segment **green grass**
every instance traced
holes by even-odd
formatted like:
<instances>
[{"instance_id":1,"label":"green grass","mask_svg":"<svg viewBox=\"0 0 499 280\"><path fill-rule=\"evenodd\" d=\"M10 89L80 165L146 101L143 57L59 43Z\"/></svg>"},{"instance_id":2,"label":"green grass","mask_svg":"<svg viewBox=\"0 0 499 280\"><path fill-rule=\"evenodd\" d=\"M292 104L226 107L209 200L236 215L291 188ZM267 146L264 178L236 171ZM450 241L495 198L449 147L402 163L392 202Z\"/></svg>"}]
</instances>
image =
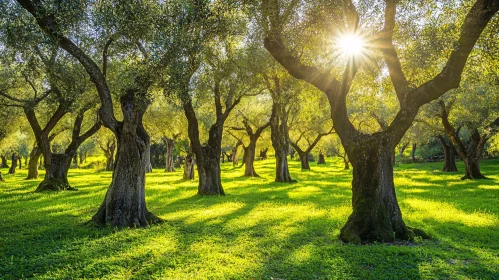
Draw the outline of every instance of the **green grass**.
<instances>
[{"instance_id":1,"label":"green grass","mask_svg":"<svg viewBox=\"0 0 499 280\"><path fill-rule=\"evenodd\" d=\"M181 180L181 171L166 175L159 169L147 175L146 197L149 209L167 222L144 229L98 229L84 224L96 211L103 198L111 177L111 172L100 172L90 169L70 170L69 182L80 190L76 192L33 193L39 180L25 181L26 169L15 175L4 175L6 182L0 184L0 279L34 278L39 279L94 278L119 279L341 279L499 279L499 160L483 161L483 172L492 179L479 181L460 181L461 173L446 174L439 171L442 163L401 165L396 167L395 180L400 205L406 224L422 228L435 239L411 243L377 244L363 246L342 244L338 239L339 232L351 211L351 171L343 171L341 160L330 159L327 166L311 165L312 171L299 171L299 162L291 161L291 174L299 183L289 185L273 183L273 160L256 162L256 170L264 178L242 178L243 170L224 163L222 175L227 197L203 197L196 195L197 181L185 182Z\"/></svg>"}]
</instances>

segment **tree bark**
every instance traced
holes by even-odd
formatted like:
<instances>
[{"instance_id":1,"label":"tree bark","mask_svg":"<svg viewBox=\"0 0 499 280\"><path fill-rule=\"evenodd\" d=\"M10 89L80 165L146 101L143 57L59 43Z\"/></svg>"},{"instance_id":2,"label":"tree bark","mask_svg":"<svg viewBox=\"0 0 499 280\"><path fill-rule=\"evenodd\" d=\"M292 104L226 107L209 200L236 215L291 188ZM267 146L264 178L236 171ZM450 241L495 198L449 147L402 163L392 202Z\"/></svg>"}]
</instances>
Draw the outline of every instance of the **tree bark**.
<instances>
[{"instance_id":1,"label":"tree bark","mask_svg":"<svg viewBox=\"0 0 499 280\"><path fill-rule=\"evenodd\" d=\"M343 241L356 243L367 242L392 242L396 238L406 240L412 240L416 235L420 235L425 238L429 238L423 231L409 229L403 221L401 212L399 208L396 196L393 179L393 167L391 161L391 156L395 147L389 144L391 141L387 139L379 139L379 137L365 141L349 151L349 157L353 166L353 174L352 189L353 195L352 200L353 212L350 216L346 224L341 230L340 237Z\"/></svg>"},{"instance_id":2,"label":"tree bark","mask_svg":"<svg viewBox=\"0 0 499 280\"><path fill-rule=\"evenodd\" d=\"M194 161L194 157L192 153L188 153L185 159L184 166L183 179L186 180L193 180L194 178L194 167L195 163Z\"/></svg>"},{"instance_id":3,"label":"tree bark","mask_svg":"<svg viewBox=\"0 0 499 280\"><path fill-rule=\"evenodd\" d=\"M243 147L244 149L244 161L245 169L244 176L247 177L260 177L256 172L254 166L254 162L256 154L256 139L254 142L252 140L247 147Z\"/></svg>"},{"instance_id":4,"label":"tree bark","mask_svg":"<svg viewBox=\"0 0 499 280\"><path fill-rule=\"evenodd\" d=\"M0 168L9 168L8 162L7 161L7 157L4 155L0 155L1 160L1 164Z\"/></svg>"},{"instance_id":5,"label":"tree bark","mask_svg":"<svg viewBox=\"0 0 499 280\"><path fill-rule=\"evenodd\" d=\"M98 211L91 219L98 225L104 225L108 224L115 227L142 227L162 221L147 210L145 198L145 181L146 165L148 162L147 152L150 148L150 139L142 124L142 118L147 106L147 102L144 97L144 92L135 92L130 90L120 98L121 107L123 114L123 120L116 136L118 143L116 161L111 184L107 191L106 195Z\"/></svg>"},{"instance_id":6,"label":"tree bark","mask_svg":"<svg viewBox=\"0 0 499 280\"><path fill-rule=\"evenodd\" d=\"M166 138L166 157L165 168L165 172L172 172L176 171L174 169L173 152L175 144L175 143L174 139Z\"/></svg>"},{"instance_id":7,"label":"tree bark","mask_svg":"<svg viewBox=\"0 0 499 280\"><path fill-rule=\"evenodd\" d=\"M437 136L441 143L443 151L444 151L444 165L442 171L447 172L456 172L458 171L455 160L455 156L454 149L451 145L447 144L447 142L444 138L443 136L439 135Z\"/></svg>"},{"instance_id":8,"label":"tree bark","mask_svg":"<svg viewBox=\"0 0 499 280\"><path fill-rule=\"evenodd\" d=\"M301 168L303 170L310 170L309 161L309 153L307 152L298 152L300 158Z\"/></svg>"},{"instance_id":9,"label":"tree bark","mask_svg":"<svg viewBox=\"0 0 499 280\"><path fill-rule=\"evenodd\" d=\"M239 163L239 158L238 147L242 145L242 141L240 140L238 140L236 144L232 149L232 159L233 167L237 166Z\"/></svg>"},{"instance_id":10,"label":"tree bark","mask_svg":"<svg viewBox=\"0 0 499 280\"><path fill-rule=\"evenodd\" d=\"M145 152L145 167L146 173L151 173L152 171L151 157L150 144L148 148Z\"/></svg>"},{"instance_id":11,"label":"tree bark","mask_svg":"<svg viewBox=\"0 0 499 280\"><path fill-rule=\"evenodd\" d=\"M41 150L37 147L35 146L32 150L30 154L30 158L28 164L28 175L26 179L37 179L39 174L38 173L38 164L40 157L42 154Z\"/></svg>"},{"instance_id":12,"label":"tree bark","mask_svg":"<svg viewBox=\"0 0 499 280\"><path fill-rule=\"evenodd\" d=\"M11 159L12 163L10 168L8 172L10 174L15 174L16 172L17 165L18 161L18 157L16 153L13 153Z\"/></svg>"},{"instance_id":13,"label":"tree bark","mask_svg":"<svg viewBox=\"0 0 499 280\"><path fill-rule=\"evenodd\" d=\"M50 154L49 156L45 155L45 164L46 172L45 176L43 180L38 186L35 192L49 191L72 190L77 190L70 186L67 177L68 172L71 162L72 158L66 154Z\"/></svg>"},{"instance_id":14,"label":"tree bark","mask_svg":"<svg viewBox=\"0 0 499 280\"><path fill-rule=\"evenodd\" d=\"M19 169L22 169L22 156L20 155L18 155L19 167Z\"/></svg>"}]
</instances>

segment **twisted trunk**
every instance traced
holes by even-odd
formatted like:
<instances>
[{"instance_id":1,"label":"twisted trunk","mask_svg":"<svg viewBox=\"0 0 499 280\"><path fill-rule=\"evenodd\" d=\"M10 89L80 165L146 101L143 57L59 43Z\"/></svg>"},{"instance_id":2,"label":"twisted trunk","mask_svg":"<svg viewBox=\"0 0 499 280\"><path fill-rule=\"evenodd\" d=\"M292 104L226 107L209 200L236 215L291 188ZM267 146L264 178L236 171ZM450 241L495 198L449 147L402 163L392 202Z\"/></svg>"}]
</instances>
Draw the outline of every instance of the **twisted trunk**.
<instances>
[{"instance_id":1,"label":"twisted trunk","mask_svg":"<svg viewBox=\"0 0 499 280\"><path fill-rule=\"evenodd\" d=\"M379 137L373 137L356 144L355 147L349 147L348 154L350 160L353 166L352 197L353 212L350 216L346 224L341 230L340 237L343 241L356 243L367 242L391 242L395 239L411 240L417 235L429 238L423 231L408 228L403 221L401 212L398 204L393 181L393 166L391 161L391 157L394 147L390 139Z\"/></svg>"},{"instance_id":2,"label":"twisted trunk","mask_svg":"<svg viewBox=\"0 0 499 280\"><path fill-rule=\"evenodd\" d=\"M66 154L56 154L50 152L44 155L45 163L45 167L46 171L45 176L43 180L38 186L35 192L49 191L72 190L77 190L70 186L67 177L68 171L70 167L71 163L72 157Z\"/></svg>"},{"instance_id":3,"label":"twisted trunk","mask_svg":"<svg viewBox=\"0 0 499 280\"><path fill-rule=\"evenodd\" d=\"M41 150L37 147L34 147L31 152L30 154L30 158L28 164L28 175L26 179L37 179L39 174L38 173L38 164L40 157L42 154Z\"/></svg>"},{"instance_id":4,"label":"twisted trunk","mask_svg":"<svg viewBox=\"0 0 499 280\"><path fill-rule=\"evenodd\" d=\"M115 134L117 141L117 150L115 166L112 178L112 182L98 211L91 219L98 225L104 225L108 224L114 227L143 227L153 223L162 221L147 210L145 199L145 180L146 166L148 162L147 152L150 148L150 139L142 124L142 118L147 106L146 100L138 99L144 96L143 92L137 93L131 90L121 97L120 102L124 117Z\"/></svg>"},{"instance_id":5,"label":"twisted trunk","mask_svg":"<svg viewBox=\"0 0 499 280\"><path fill-rule=\"evenodd\" d=\"M291 178L289 171L288 165L287 156L289 152L289 138L287 122L287 113L284 105L275 100L274 101L272 107L272 113L270 121L271 133L271 139L272 145L275 151L276 165L276 173L275 182L285 182L290 183L296 181Z\"/></svg>"}]
</instances>

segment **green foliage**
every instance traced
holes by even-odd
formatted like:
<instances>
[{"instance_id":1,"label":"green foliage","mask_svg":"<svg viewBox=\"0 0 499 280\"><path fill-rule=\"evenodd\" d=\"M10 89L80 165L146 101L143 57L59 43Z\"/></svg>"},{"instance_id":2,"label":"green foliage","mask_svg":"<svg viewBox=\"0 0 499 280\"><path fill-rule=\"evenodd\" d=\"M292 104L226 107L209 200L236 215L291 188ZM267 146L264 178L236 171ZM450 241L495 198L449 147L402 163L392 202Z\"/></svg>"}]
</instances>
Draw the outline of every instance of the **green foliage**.
<instances>
[{"instance_id":1,"label":"green foliage","mask_svg":"<svg viewBox=\"0 0 499 280\"><path fill-rule=\"evenodd\" d=\"M482 161L483 172L492 179L483 181L461 181L458 174L440 173L441 163L400 165L395 170L395 181L399 202L406 222L422 228L433 236L434 240L411 243L375 244L367 246L345 245L338 240L339 231L351 211L350 171L342 171L343 165L340 159L328 158L326 166L313 166L313 171L300 172L298 162L291 161L291 171L299 182L293 185L273 183L274 161L268 160L255 162L255 166L262 178L241 178L243 170L234 168L228 163L222 166L223 183L228 195L224 197L203 197L195 195L198 183L192 181L184 182L180 171L166 174L159 169L147 175L146 197L149 209L167 221L163 224L144 229L118 230L110 228L99 229L84 224L97 209L111 179L111 173L92 170L70 169L69 182L80 191L48 194L33 193L38 181L25 181L26 171L22 170L15 175L6 175L5 169L1 170L6 182L0 183L0 215L3 221L0 233L0 275L5 279L33 278L39 279L87 278L100 279L123 278L146 279L156 278L169 279L449 279L495 279L499 273L498 241L499 209L496 202L499 182L498 160Z\"/></svg>"}]
</instances>

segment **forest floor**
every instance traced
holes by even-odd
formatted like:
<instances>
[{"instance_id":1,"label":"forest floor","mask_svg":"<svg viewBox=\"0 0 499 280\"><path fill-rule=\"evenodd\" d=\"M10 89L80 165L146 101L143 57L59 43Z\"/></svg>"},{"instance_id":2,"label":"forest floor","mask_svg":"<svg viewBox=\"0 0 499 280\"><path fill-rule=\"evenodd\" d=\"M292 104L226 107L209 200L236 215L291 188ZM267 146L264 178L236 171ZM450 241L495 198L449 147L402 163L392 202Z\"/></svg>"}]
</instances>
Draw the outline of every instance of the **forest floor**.
<instances>
[{"instance_id":1,"label":"forest floor","mask_svg":"<svg viewBox=\"0 0 499 280\"><path fill-rule=\"evenodd\" d=\"M147 175L146 197L148 209L164 219L165 223L142 229L130 229L96 228L86 223L99 208L111 179L111 173L87 169L70 169L69 183L80 190L55 193L32 193L41 179L25 181L27 170L19 170L16 175L6 175L7 169L0 170L5 180L0 186L0 279L34 278L39 279L97 278L112 279L390 279L499 279L499 160L483 160L482 171L490 180L461 181L463 166L458 162L459 173L444 173L440 171L442 163L404 164L395 166L395 184L400 205L406 224L424 229L434 239L389 244L347 245L338 240L339 232L351 212L351 171L344 171L341 160L328 158L328 165L321 166L311 163L312 171L300 171L298 161L290 161L292 178L299 180L294 184L274 183L274 162L270 160L256 162L256 170L263 178L242 178L243 170L225 162L222 169L223 184L227 197L204 197L196 195L197 181L181 181L182 171L168 174L159 169Z\"/></svg>"}]
</instances>

